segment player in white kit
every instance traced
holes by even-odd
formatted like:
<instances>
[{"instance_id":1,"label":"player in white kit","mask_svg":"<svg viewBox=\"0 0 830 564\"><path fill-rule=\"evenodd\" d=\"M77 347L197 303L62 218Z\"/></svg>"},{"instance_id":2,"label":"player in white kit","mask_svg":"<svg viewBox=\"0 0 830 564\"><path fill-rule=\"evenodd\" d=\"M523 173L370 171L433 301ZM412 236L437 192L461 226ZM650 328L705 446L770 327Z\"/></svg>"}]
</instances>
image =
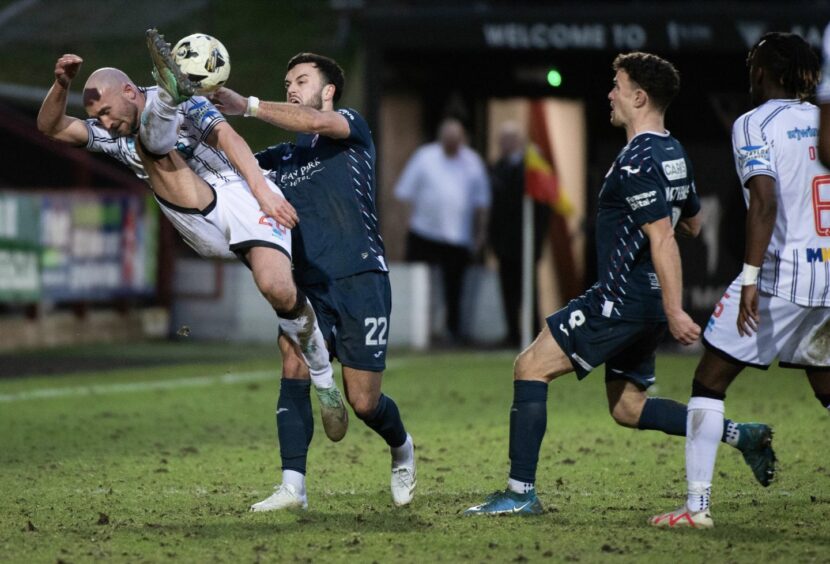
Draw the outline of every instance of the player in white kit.
<instances>
[{"instance_id":1,"label":"player in white kit","mask_svg":"<svg viewBox=\"0 0 830 564\"><path fill-rule=\"evenodd\" d=\"M147 35L159 87L139 88L120 70L106 67L92 72L84 87L83 102L90 119L84 120L65 115L69 86L81 67L82 59L73 53L61 56L55 66L55 82L43 102L38 118L38 130L56 140L106 154L128 166L138 176L149 183L162 210L188 244L204 257L239 258L250 268L257 287L277 313L280 330L294 342L308 366L321 403L325 431L332 440L340 440L347 430L347 412L334 381L325 342L308 299L294 284L291 269L291 228L297 223L297 214L278 188L264 176L246 142L232 128L207 98L195 96L186 76L178 70L162 37L152 30Z\"/></svg>"},{"instance_id":2,"label":"player in white kit","mask_svg":"<svg viewBox=\"0 0 830 564\"><path fill-rule=\"evenodd\" d=\"M830 172L817 159L818 108L806 100L813 94L819 77L819 64L808 43L796 34L776 33L765 34L749 53L750 89L755 108L735 121L732 137L734 158L748 208L744 270L730 285L706 326L703 339L706 350L697 368L687 412L686 467L688 491L686 504L677 510L652 517L651 525L669 528L709 528L713 526L708 504L717 449L723 430L725 390L746 365L766 369L778 357L780 366L804 369L819 402L830 409Z\"/></svg>"}]
</instances>

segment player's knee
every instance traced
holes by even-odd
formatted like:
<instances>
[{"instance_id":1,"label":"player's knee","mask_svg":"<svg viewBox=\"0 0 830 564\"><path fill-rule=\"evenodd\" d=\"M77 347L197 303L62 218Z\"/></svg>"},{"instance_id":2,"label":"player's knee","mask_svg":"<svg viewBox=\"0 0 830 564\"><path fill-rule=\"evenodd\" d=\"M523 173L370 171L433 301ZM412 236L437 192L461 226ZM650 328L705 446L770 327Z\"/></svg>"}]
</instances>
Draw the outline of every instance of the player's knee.
<instances>
[{"instance_id":1,"label":"player's knee","mask_svg":"<svg viewBox=\"0 0 830 564\"><path fill-rule=\"evenodd\" d=\"M309 379L309 372L308 367L302 359L292 355L283 359L282 374L285 379Z\"/></svg>"},{"instance_id":2,"label":"player's knee","mask_svg":"<svg viewBox=\"0 0 830 564\"><path fill-rule=\"evenodd\" d=\"M296 289L290 284L285 284L275 280L257 283L261 293L278 314L289 314L294 310L298 303Z\"/></svg>"},{"instance_id":3,"label":"player's knee","mask_svg":"<svg viewBox=\"0 0 830 564\"><path fill-rule=\"evenodd\" d=\"M359 419L364 420L371 419L374 415L378 406L378 398L375 398L368 395L361 395L357 397L349 396L348 400L355 414Z\"/></svg>"},{"instance_id":4,"label":"player's knee","mask_svg":"<svg viewBox=\"0 0 830 564\"><path fill-rule=\"evenodd\" d=\"M609 405L609 411L611 416L618 425L631 428L636 427L639 421L642 409L641 405L638 405L633 402L621 400L612 405Z\"/></svg>"},{"instance_id":5,"label":"player's knee","mask_svg":"<svg viewBox=\"0 0 830 564\"><path fill-rule=\"evenodd\" d=\"M513 372L515 380L532 380L537 379L537 374L535 353L533 347L529 347L518 355L514 363Z\"/></svg>"}]
</instances>

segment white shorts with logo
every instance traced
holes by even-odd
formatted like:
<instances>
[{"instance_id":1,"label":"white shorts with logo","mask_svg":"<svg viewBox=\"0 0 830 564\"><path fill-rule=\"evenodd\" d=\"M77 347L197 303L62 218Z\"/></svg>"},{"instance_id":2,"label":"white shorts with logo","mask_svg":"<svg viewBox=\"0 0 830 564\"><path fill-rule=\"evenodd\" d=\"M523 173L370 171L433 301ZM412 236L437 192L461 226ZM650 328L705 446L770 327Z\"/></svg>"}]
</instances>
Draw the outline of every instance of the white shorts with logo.
<instances>
[{"instance_id":1,"label":"white shorts with logo","mask_svg":"<svg viewBox=\"0 0 830 564\"><path fill-rule=\"evenodd\" d=\"M214 189L214 201L206 208L202 210L177 206L156 196L158 202L163 212L183 238L200 256L211 258L239 258L245 262L244 253L252 247L267 247L277 249L291 259L291 231L264 214L247 184L244 180L236 180L222 185ZM265 179L272 190L282 196L281 190L269 180Z\"/></svg>"},{"instance_id":2,"label":"white shorts with logo","mask_svg":"<svg viewBox=\"0 0 830 564\"><path fill-rule=\"evenodd\" d=\"M759 293L759 312L760 320L757 333L751 336L740 336L737 329L737 322L741 293L741 275L731 283L720 302L716 306L704 332L704 345L717 354L750 366L766 369L778 356L780 366L798 368L816 367L830 369L830 307L808 307L799 305L782 298L764 293Z\"/></svg>"}]
</instances>

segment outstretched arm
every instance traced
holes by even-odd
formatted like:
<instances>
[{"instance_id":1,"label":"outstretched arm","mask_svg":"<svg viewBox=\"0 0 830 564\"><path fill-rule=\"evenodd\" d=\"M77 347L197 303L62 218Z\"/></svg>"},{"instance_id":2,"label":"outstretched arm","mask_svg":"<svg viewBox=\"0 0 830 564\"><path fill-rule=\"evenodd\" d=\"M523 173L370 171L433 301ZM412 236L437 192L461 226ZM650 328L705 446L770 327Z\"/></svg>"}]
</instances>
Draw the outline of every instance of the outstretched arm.
<instances>
[{"instance_id":1,"label":"outstretched arm","mask_svg":"<svg viewBox=\"0 0 830 564\"><path fill-rule=\"evenodd\" d=\"M211 95L211 99L217 108L226 115L241 115L246 114L288 131L307 133L317 133L324 136L336 139L344 139L350 135L350 128L347 119L341 114L335 111L322 111L309 107L291 103L264 101L258 101L256 110L248 113L249 105L255 98L244 97L232 90L222 87Z\"/></svg>"},{"instance_id":2,"label":"outstretched arm","mask_svg":"<svg viewBox=\"0 0 830 564\"><path fill-rule=\"evenodd\" d=\"M209 135L208 143L224 152L232 164L240 173L246 181L263 212L287 228L294 228L299 220L296 212L292 205L283 197L271 190L247 142L227 123L223 121L217 125Z\"/></svg>"},{"instance_id":3,"label":"outstretched arm","mask_svg":"<svg viewBox=\"0 0 830 564\"><path fill-rule=\"evenodd\" d=\"M69 88L72 80L77 74L83 61L78 55L66 54L58 59L55 68L55 80L41 106L37 119L37 127L42 133L55 140L75 145L85 145L88 141L88 129L82 120L66 115L66 111Z\"/></svg>"},{"instance_id":4,"label":"outstretched arm","mask_svg":"<svg viewBox=\"0 0 830 564\"><path fill-rule=\"evenodd\" d=\"M690 345L698 339L700 334L700 328L688 315L682 308L682 270L679 253L670 220L666 217L659 220L642 225L642 229L649 239L652 259L662 290L662 297L664 309L668 320L670 332L681 344Z\"/></svg>"}]
</instances>

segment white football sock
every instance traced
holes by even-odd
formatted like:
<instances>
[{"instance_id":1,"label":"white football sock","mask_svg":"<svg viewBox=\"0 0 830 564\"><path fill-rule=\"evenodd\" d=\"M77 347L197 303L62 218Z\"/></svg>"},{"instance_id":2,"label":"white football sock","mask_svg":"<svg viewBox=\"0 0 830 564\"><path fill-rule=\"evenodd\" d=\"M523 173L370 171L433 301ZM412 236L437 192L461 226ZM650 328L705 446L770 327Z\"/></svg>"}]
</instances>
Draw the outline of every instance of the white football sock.
<instances>
[{"instance_id":1,"label":"white football sock","mask_svg":"<svg viewBox=\"0 0 830 564\"><path fill-rule=\"evenodd\" d=\"M516 493L523 494L527 493L534 489L535 485L532 483L524 482L510 478L508 480L508 489Z\"/></svg>"},{"instance_id":2,"label":"white football sock","mask_svg":"<svg viewBox=\"0 0 830 564\"><path fill-rule=\"evenodd\" d=\"M333 371L329 358L329 353L311 304L307 299L302 312L296 319L285 319L278 316L280 329L294 342L298 344L304 359L309 368L312 384L319 389L326 389L335 385L333 378Z\"/></svg>"},{"instance_id":3,"label":"white football sock","mask_svg":"<svg viewBox=\"0 0 830 564\"><path fill-rule=\"evenodd\" d=\"M736 423L731 421L726 425L725 436L725 441L729 446L737 447L738 442L740 437L740 432Z\"/></svg>"},{"instance_id":4,"label":"white football sock","mask_svg":"<svg viewBox=\"0 0 830 564\"><path fill-rule=\"evenodd\" d=\"M709 497L717 452L723 432L724 418L724 401L701 397L691 397L687 407L686 466L687 483L688 487L687 504L688 508L693 511L701 511L709 508Z\"/></svg>"},{"instance_id":5,"label":"white football sock","mask_svg":"<svg viewBox=\"0 0 830 564\"><path fill-rule=\"evenodd\" d=\"M159 96L154 98L149 97L142 113L139 134L143 146L152 153L158 155L165 155L175 148L178 140L179 128L181 124L182 118L178 112L178 106L174 105L171 98L163 89L158 88ZM167 97L165 101L162 96Z\"/></svg>"},{"instance_id":6,"label":"white football sock","mask_svg":"<svg viewBox=\"0 0 830 564\"><path fill-rule=\"evenodd\" d=\"M412 438L408 433L406 439L403 445L396 447L390 447L390 451L392 456L392 465L394 469L402 466L412 466L414 461L414 448Z\"/></svg>"},{"instance_id":7,"label":"white football sock","mask_svg":"<svg viewBox=\"0 0 830 564\"><path fill-rule=\"evenodd\" d=\"M306 496L305 475L295 470L284 470L282 476L282 483L284 484L293 486L300 496Z\"/></svg>"}]
</instances>

